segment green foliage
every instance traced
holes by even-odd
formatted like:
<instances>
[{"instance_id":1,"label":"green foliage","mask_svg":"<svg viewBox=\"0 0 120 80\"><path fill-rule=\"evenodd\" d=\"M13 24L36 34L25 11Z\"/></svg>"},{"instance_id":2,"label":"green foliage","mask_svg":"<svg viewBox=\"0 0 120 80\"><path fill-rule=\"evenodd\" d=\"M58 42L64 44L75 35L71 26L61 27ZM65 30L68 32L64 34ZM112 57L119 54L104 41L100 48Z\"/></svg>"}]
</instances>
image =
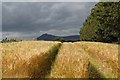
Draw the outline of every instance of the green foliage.
<instances>
[{"instance_id":1,"label":"green foliage","mask_svg":"<svg viewBox=\"0 0 120 80\"><path fill-rule=\"evenodd\" d=\"M5 43L12 42L18 42L18 40L14 39L10 39L6 38L2 40L1 43Z\"/></svg>"},{"instance_id":2,"label":"green foliage","mask_svg":"<svg viewBox=\"0 0 120 80\"><path fill-rule=\"evenodd\" d=\"M66 41L62 38L56 38L52 40L55 41L60 41L61 42Z\"/></svg>"},{"instance_id":3,"label":"green foliage","mask_svg":"<svg viewBox=\"0 0 120 80\"><path fill-rule=\"evenodd\" d=\"M93 9L92 8L91 13L87 18L83 24L83 26L80 30L80 40L89 41L93 41L108 42L116 42L120 41L120 26L119 28L120 20L120 15L119 17L120 9L120 2L101 2L97 3Z\"/></svg>"}]
</instances>

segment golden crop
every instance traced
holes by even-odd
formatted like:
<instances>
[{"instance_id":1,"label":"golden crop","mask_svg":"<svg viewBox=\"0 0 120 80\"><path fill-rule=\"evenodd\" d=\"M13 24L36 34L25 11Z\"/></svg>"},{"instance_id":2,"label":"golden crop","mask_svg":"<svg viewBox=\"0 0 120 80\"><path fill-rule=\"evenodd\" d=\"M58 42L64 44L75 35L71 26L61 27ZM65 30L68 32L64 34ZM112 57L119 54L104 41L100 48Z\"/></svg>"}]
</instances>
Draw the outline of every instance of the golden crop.
<instances>
[{"instance_id":1,"label":"golden crop","mask_svg":"<svg viewBox=\"0 0 120 80\"><path fill-rule=\"evenodd\" d=\"M55 61L53 66L52 69L50 76L50 77L55 78L88 78L88 58L83 54L85 54L84 50L79 47L78 47L73 43L63 43L56 58L56 61Z\"/></svg>"},{"instance_id":2,"label":"golden crop","mask_svg":"<svg viewBox=\"0 0 120 80\"><path fill-rule=\"evenodd\" d=\"M119 69L118 58L118 51L119 53L118 49L118 45L114 44L103 43L97 42L78 42L75 44L79 47L83 47L85 51L86 51L90 61L92 62L90 63L96 67L94 68L98 68L96 69L107 78L117 78L118 76Z\"/></svg>"},{"instance_id":3,"label":"golden crop","mask_svg":"<svg viewBox=\"0 0 120 80\"><path fill-rule=\"evenodd\" d=\"M1 55L0 60L2 67L1 69L0 67L0 71L2 71L2 77L5 78L29 78L37 77L58 78L91 78L96 77L113 78L117 78L120 73L119 69L118 60L119 53L118 48L119 48L117 44L112 44L96 42L76 42L72 43L70 42L66 42L62 43L54 41L23 41L19 42L5 43L0 43L1 46L0 51L3 51L0 53ZM61 48L60 46L59 44L61 44Z\"/></svg>"},{"instance_id":4,"label":"golden crop","mask_svg":"<svg viewBox=\"0 0 120 80\"><path fill-rule=\"evenodd\" d=\"M18 42L6 43L2 43L2 73L4 78L8 78L12 77L10 78L18 77L16 78L25 77L33 77L35 75L42 75L44 74L44 69L45 61L43 60L46 60L48 56L49 52L49 51L51 48L53 46L59 43L60 42L56 42L42 41L21 41L23 42ZM38 73L42 73L40 74L36 73L37 70L42 71ZM43 70L41 70L42 68Z\"/></svg>"},{"instance_id":5,"label":"golden crop","mask_svg":"<svg viewBox=\"0 0 120 80\"><path fill-rule=\"evenodd\" d=\"M0 80L2 77L2 58L1 53L2 55L2 49L1 51L2 44L0 44Z\"/></svg>"}]
</instances>

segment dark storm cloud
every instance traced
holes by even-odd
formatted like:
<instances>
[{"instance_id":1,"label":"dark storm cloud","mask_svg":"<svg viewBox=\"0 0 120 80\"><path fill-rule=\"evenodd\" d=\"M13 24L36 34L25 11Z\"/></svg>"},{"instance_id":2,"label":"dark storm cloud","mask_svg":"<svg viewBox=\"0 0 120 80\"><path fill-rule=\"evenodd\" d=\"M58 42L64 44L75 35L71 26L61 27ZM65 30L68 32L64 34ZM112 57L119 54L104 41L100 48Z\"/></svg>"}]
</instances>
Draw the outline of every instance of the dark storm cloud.
<instances>
[{"instance_id":1,"label":"dark storm cloud","mask_svg":"<svg viewBox=\"0 0 120 80\"><path fill-rule=\"evenodd\" d=\"M0 1L0 41L2 38L2 3Z\"/></svg>"},{"instance_id":2,"label":"dark storm cloud","mask_svg":"<svg viewBox=\"0 0 120 80\"><path fill-rule=\"evenodd\" d=\"M2 13L3 28L3 32L8 33L10 33L18 35L18 33L21 34L26 34L27 36L32 34L39 35L40 35L45 32L54 34L59 35L60 35L79 34L79 30L87 16L89 15L90 11L90 9L96 4L94 3L89 2L85 3L80 2L78 3L57 3L53 2L53 3L32 2L4 2L2 6Z\"/></svg>"},{"instance_id":3,"label":"dark storm cloud","mask_svg":"<svg viewBox=\"0 0 120 80\"><path fill-rule=\"evenodd\" d=\"M0 32L2 27L2 25L1 27L2 23L2 3L0 1Z\"/></svg>"}]
</instances>

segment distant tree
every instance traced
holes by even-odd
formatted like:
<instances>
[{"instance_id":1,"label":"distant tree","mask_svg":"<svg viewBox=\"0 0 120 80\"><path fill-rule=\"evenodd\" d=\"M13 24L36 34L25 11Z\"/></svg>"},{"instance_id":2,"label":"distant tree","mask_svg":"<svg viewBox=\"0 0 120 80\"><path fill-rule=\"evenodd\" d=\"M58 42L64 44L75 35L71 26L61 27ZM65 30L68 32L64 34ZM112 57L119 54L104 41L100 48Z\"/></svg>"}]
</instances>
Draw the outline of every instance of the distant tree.
<instances>
[{"instance_id":1,"label":"distant tree","mask_svg":"<svg viewBox=\"0 0 120 80\"><path fill-rule=\"evenodd\" d=\"M52 40L54 41L58 41L62 42L65 41L64 38L56 38Z\"/></svg>"},{"instance_id":2,"label":"distant tree","mask_svg":"<svg viewBox=\"0 0 120 80\"><path fill-rule=\"evenodd\" d=\"M95 5L95 6L91 11L91 13L87 18L83 24L83 26L80 30L80 40L93 41L109 42L119 42L120 40L120 2L100 2Z\"/></svg>"},{"instance_id":3,"label":"distant tree","mask_svg":"<svg viewBox=\"0 0 120 80\"><path fill-rule=\"evenodd\" d=\"M6 38L2 40L1 43L13 42L18 42L18 40L14 39L10 39Z\"/></svg>"}]
</instances>

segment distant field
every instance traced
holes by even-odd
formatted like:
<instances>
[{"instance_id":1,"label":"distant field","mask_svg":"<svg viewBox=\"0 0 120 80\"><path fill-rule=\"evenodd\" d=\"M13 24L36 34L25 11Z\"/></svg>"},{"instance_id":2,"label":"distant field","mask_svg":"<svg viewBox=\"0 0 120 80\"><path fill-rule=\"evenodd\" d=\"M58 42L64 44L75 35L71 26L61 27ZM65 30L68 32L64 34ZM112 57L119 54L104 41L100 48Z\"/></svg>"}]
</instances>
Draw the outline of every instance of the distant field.
<instances>
[{"instance_id":1,"label":"distant field","mask_svg":"<svg viewBox=\"0 0 120 80\"><path fill-rule=\"evenodd\" d=\"M38 77L61 78L94 78L92 77L101 78L117 78L119 73L118 56L118 45L116 44L111 44L95 42L77 42L73 43L69 42L64 42L64 43L52 41L20 41L22 42L3 43L2 44L2 77L5 78L25 78Z\"/></svg>"}]
</instances>

